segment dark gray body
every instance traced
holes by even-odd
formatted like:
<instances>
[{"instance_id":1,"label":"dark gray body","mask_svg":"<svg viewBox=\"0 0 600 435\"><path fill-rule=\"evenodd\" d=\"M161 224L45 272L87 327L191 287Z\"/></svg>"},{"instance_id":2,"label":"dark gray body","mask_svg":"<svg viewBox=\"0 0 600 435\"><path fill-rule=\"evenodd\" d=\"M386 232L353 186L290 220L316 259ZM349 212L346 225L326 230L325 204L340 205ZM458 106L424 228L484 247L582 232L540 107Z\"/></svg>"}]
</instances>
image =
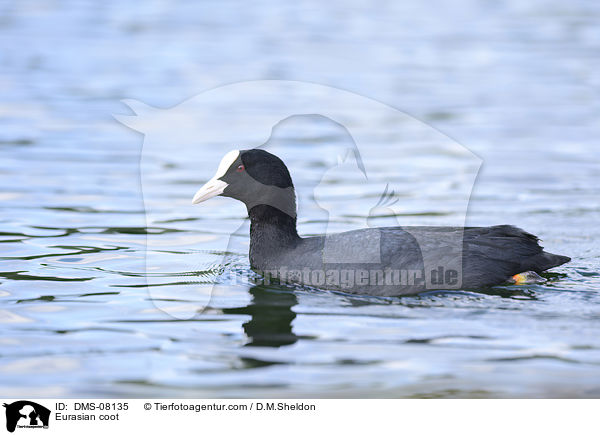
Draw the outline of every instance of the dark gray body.
<instances>
[{"instance_id":1,"label":"dark gray body","mask_svg":"<svg viewBox=\"0 0 600 435\"><path fill-rule=\"evenodd\" d=\"M389 227L362 229L329 236L321 236L286 240L266 227L259 234L252 230L250 258L252 269L282 281L359 294L386 296L404 295L439 289L474 289L504 283L516 274L528 271L541 272L569 261L568 257L546 253L539 244L537 237L513 226L502 226L461 228L449 227ZM364 250L368 254L365 262Z\"/></svg>"}]
</instances>

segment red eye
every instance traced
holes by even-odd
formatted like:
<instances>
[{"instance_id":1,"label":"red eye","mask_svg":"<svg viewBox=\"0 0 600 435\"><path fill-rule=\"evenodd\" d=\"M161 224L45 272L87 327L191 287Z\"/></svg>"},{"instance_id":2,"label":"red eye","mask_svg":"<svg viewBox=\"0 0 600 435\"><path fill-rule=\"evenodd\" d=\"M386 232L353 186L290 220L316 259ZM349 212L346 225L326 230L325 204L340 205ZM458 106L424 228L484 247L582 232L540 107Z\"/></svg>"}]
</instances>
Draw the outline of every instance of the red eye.
<instances>
[{"instance_id":1,"label":"red eye","mask_svg":"<svg viewBox=\"0 0 600 435\"><path fill-rule=\"evenodd\" d=\"M242 172L246 169L245 168L243 164L241 165L239 165L236 170L238 172Z\"/></svg>"}]
</instances>

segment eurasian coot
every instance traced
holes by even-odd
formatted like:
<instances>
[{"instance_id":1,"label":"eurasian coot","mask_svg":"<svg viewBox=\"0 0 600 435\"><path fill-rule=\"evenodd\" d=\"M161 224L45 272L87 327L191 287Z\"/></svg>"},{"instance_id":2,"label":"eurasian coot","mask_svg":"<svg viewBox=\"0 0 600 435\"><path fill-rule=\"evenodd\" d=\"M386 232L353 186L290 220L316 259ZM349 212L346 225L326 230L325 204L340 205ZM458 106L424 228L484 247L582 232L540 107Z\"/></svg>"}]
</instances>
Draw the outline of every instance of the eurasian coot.
<instances>
[{"instance_id":1,"label":"eurasian coot","mask_svg":"<svg viewBox=\"0 0 600 435\"><path fill-rule=\"evenodd\" d=\"M214 177L198 190L192 201L195 205L217 195L235 198L246 204L251 224L249 254L251 267L267 279L359 294L386 296L412 294L435 289L474 289L509 282L516 275L531 271L538 273L570 261L569 257L544 252L537 237L513 226L505 225L486 227L387 227L362 229L324 236L299 237L296 227L296 199L291 177L283 161L269 152L259 149L228 152L222 160Z\"/></svg>"}]
</instances>

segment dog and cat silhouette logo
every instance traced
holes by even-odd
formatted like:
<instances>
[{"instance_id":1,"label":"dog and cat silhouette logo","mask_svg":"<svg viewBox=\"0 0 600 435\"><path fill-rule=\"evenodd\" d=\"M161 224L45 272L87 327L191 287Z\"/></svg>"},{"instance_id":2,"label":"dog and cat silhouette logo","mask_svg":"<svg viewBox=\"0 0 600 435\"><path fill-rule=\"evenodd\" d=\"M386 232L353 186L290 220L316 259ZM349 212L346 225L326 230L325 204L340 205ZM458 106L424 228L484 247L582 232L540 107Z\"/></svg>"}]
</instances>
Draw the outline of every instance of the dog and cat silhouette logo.
<instances>
[{"instance_id":1,"label":"dog and cat silhouette logo","mask_svg":"<svg viewBox=\"0 0 600 435\"><path fill-rule=\"evenodd\" d=\"M10 433L14 432L16 428L48 428L51 411L43 406L31 401L21 400L12 403L3 405L6 409L6 428Z\"/></svg>"}]
</instances>

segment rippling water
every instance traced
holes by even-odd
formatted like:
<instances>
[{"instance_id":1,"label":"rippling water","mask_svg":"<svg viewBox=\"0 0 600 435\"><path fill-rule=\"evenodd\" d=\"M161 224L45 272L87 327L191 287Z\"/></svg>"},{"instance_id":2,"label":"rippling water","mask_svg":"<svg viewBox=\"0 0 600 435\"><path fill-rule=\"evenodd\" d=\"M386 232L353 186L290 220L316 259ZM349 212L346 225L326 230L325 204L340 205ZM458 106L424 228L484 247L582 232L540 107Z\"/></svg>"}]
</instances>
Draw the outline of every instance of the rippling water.
<instances>
[{"instance_id":1,"label":"rippling water","mask_svg":"<svg viewBox=\"0 0 600 435\"><path fill-rule=\"evenodd\" d=\"M13 2L0 6L0 321L0 383L2 396L139 396L242 397L257 396L362 397L600 397L599 148L598 64L600 7L593 1L566 2L550 1L462 2L451 7L387 4L368 9L357 2L283 5L267 1L252 9L239 2L194 3L153 1L143 8L128 2ZM214 171L225 149L210 147L155 157L158 212L147 225L140 181L141 136L116 122L111 114L128 112L118 100L129 97L167 108L218 84L264 78L308 81L339 87L385 102L440 130L480 156L483 162L469 207L468 225L515 224L539 235L549 251L571 256L573 261L547 274L544 285L505 286L473 292L439 292L410 297L382 299L245 284L222 277L248 274L247 239L244 227L233 237L226 267L221 267L223 243L243 220L243 206L225 198L194 208L178 209ZM375 182L397 182L406 212L401 216L369 215L379 191L361 185L350 173L331 172L322 194L329 207L329 215L313 201L313 192L347 137L336 125L311 116L288 120L275 130L270 144L290 165L300 200L300 233L321 233L328 218L333 228L346 229L372 218L376 225L400 224L445 225L454 218L452 187L417 195L419 183L445 169L435 144L411 130L389 141L420 144L424 168L399 167L388 155L394 148L384 139L369 148L366 163ZM177 273L164 273L148 288L149 280L161 274L145 268L147 237ZM219 291L204 311L190 318L204 294L197 289L220 281ZM231 119L227 106L214 117L226 125ZM384 131L386 120L376 120Z\"/></svg>"}]
</instances>

